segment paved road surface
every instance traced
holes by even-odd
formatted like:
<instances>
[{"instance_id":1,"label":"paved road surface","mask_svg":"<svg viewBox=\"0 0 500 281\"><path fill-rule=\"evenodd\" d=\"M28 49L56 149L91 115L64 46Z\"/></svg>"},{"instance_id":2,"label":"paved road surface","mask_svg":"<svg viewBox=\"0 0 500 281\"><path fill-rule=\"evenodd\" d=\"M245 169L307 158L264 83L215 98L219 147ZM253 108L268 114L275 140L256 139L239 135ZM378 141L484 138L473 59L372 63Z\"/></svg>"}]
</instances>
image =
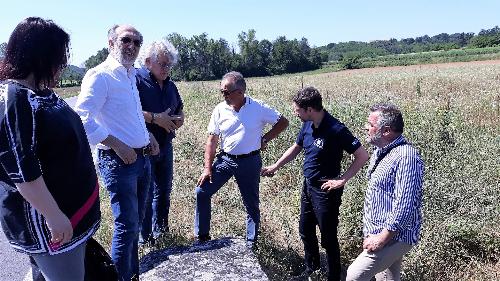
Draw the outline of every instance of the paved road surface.
<instances>
[{"instance_id":1,"label":"paved road surface","mask_svg":"<svg viewBox=\"0 0 500 281\"><path fill-rule=\"evenodd\" d=\"M16 252L12 248L8 243L6 238L3 232L0 227L0 280L5 281L22 281L24 277L30 268L29 264L29 260L27 256L23 254ZM69 105L73 106L77 97L67 98L66 100Z\"/></svg>"}]
</instances>

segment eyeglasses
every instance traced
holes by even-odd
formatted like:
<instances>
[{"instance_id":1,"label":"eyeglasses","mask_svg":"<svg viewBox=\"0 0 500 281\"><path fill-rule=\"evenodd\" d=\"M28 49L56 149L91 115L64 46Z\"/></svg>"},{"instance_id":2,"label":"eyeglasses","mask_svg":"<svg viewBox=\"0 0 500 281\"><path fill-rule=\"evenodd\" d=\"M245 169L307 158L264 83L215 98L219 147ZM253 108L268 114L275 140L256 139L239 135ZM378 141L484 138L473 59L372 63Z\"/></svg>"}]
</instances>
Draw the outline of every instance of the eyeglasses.
<instances>
[{"instance_id":1,"label":"eyeglasses","mask_svg":"<svg viewBox=\"0 0 500 281\"><path fill-rule=\"evenodd\" d=\"M133 43L136 47L140 47L142 44L142 40L138 39L133 39L129 37L126 36L122 37L121 36L120 41L124 44L130 44L132 41Z\"/></svg>"},{"instance_id":2,"label":"eyeglasses","mask_svg":"<svg viewBox=\"0 0 500 281\"><path fill-rule=\"evenodd\" d=\"M220 89L220 91L225 97L228 96L234 92L240 90L238 89L228 90Z\"/></svg>"},{"instance_id":3,"label":"eyeglasses","mask_svg":"<svg viewBox=\"0 0 500 281\"><path fill-rule=\"evenodd\" d=\"M171 65L168 63L161 63L157 62L158 66L163 69L171 69Z\"/></svg>"}]
</instances>

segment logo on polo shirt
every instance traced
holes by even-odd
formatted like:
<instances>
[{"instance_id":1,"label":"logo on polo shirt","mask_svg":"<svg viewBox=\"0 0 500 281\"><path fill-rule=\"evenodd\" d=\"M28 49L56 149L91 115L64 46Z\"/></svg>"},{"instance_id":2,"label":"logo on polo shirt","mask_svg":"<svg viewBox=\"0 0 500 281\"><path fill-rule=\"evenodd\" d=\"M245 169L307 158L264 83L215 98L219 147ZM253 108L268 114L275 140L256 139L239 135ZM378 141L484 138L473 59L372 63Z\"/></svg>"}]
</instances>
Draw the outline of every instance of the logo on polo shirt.
<instances>
[{"instance_id":1,"label":"logo on polo shirt","mask_svg":"<svg viewBox=\"0 0 500 281\"><path fill-rule=\"evenodd\" d=\"M324 141L324 139L319 138L314 141L314 145L320 149L323 149Z\"/></svg>"}]
</instances>

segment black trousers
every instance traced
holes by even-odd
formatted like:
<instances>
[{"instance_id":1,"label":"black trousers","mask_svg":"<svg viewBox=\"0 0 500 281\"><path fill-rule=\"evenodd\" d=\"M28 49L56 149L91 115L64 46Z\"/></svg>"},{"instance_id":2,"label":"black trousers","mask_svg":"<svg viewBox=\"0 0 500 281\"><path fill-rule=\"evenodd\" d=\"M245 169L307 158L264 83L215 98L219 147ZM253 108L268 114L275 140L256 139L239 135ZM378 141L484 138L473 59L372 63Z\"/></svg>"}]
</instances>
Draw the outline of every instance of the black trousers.
<instances>
[{"instance_id":1,"label":"black trousers","mask_svg":"<svg viewBox=\"0 0 500 281\"><path fill-rule=\"evenodd\" d=\"M305 263L308 270L312 271L320 268L320 259L318 241L316 234L316 225L318 225L321 233L321 245L325 250L327 255L328 271L328 280L340 280L340 274L341 270L340 261L340 252L337 234L338 218L343 188L338 189L327 192L320 190L321 183L312 184L304 180L303 188L301 196L301 207L299 227L299 232L304 245L305 259Z\"/></svg>"}]
</instances>

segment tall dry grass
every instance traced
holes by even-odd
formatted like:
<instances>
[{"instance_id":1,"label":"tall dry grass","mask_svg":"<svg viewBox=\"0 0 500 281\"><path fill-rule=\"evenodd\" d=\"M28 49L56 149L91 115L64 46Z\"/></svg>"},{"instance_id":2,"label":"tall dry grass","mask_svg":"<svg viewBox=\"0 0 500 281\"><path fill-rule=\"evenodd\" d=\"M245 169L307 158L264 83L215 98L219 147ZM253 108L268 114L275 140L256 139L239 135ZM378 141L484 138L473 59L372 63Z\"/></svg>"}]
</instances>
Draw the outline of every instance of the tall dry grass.
<instances>
[{"instance_id":1,"label":"tall dry grass","mask_svg":"<svg viewBox=\"0 0 500 281\"><path fill-rule=\"evenodd\" d=\"M326 109L346 124L365 144L363 127L371 104L382 101L391 101L402 109L406 124L405 135L420 151L426 166L424 186L424 221L421 242L406 257L403 266L403 280L500 280L500 161L500 109L500 64L457 64L451 65L341 72L301 76L288 76L247 79L248 95L263 100L283 113L291 122L287 131L269 145L263 156L263 164L272 164L294 140L302 123L292 114L290 98L302 85L313 85L322 92ZM142 254L167 246L190 243L193 227L195 181L202 171L204 142L207 136L206 126L213 108L221 99L218 89L218 81L206 82L177 83L185 104L186 121L174 142L174 180L170 221L171 234L165 236L154 247L141 249ZM302 245L298 233L299 200L302 180L301 158L284 167L274 178L263 178L260 185L262 224L257 256L271 280L286 280L302 266ZM361 250L362 204L366 186L365 167L346 187L341 208L339 232L343 263L348 266ZM212 237L244 236L245 213L236 184L232 180L213 197ZM103 207L106 217L98 235L99 239L109 245L112 231L107 199L103 192ZM350 162L347 156L343 167Z\"/></svg>"}]
</instances>

